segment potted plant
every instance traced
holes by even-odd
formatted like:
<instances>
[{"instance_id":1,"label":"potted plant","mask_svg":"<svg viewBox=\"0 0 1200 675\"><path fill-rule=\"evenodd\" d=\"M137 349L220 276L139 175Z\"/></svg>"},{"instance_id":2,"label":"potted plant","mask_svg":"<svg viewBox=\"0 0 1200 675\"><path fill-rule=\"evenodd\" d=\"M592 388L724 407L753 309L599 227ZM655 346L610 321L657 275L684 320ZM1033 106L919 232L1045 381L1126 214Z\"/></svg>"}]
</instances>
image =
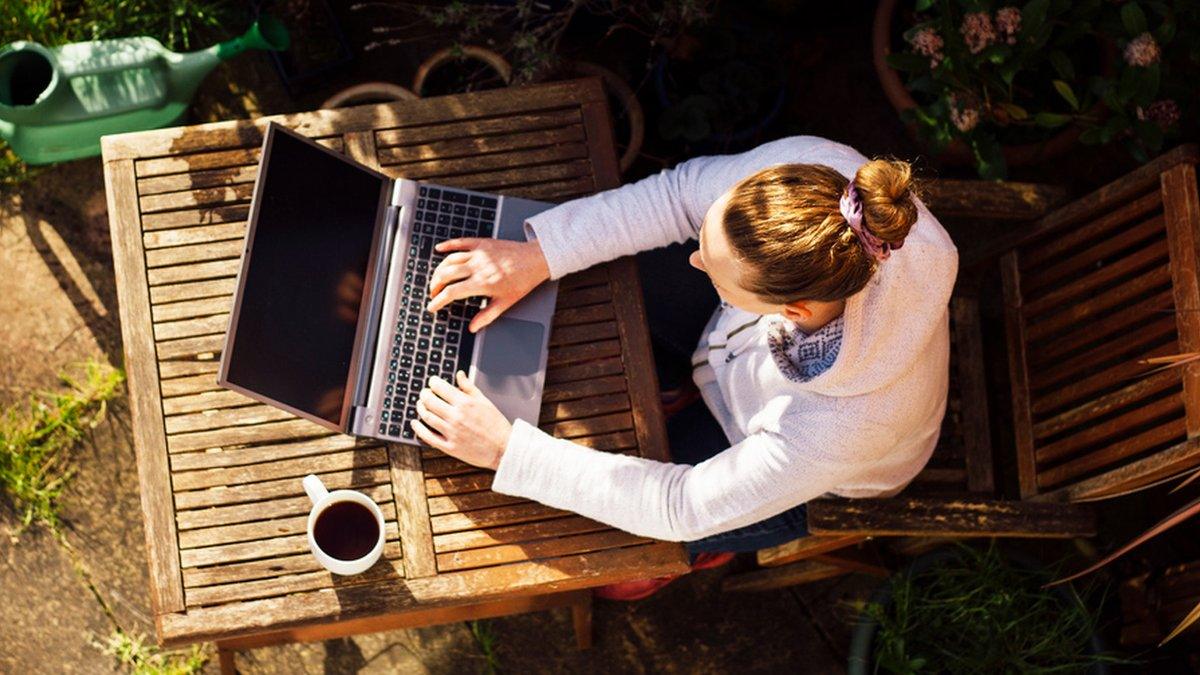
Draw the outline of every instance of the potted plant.
<instances>
[{"instance_id":1,"label":"potted plant","mask_svg":"<svg viewBox=\"0 0 1200 675\"><path fill-rule=\"evenodd\" d=\"M732 24L712 26L678 40L656 60L653 75L656 93L662 109L658 125L659 134L666 140L697 146L705 150L726 151L754 140L777 118L784 105L786 76L780 57L781 50L769 34L756 33L745 26Z\"/></svg>"},{"instance_id":2,"label":"potted plant","mask_svg":"<svg viewBox=\"0 0 1200 675\"><path fill-rule=\"evenodd\" d=\"M1152 10L1147 14L1137 0L1117 4L1103 0L1031 0L1018 7L1007 0L915 0L912 13L898 13L898 0L881 0L873 28L874 63L886 95L902 117L932 149L951 162L971 162L984 178L1004 178L1010 165L1026 164L1060 155L1077 141L1098 144L1121 140L1142 162L1161 148L1164 131L1173 128L1181 117L1177 103L1160 97L1160 91L1177 85L1166 85L1169 69L1163 51L1168 44L1193 40L1183 20L1198 12L1186 2L1144 2ZM1193 60L1191 49L1180 51L1176 60ZM1177 33L1189 36L1177 41Z\"/></svg>"},{"instance_id":3,"label":"potted plant","mask_svg":"<svg viewBox=\"0 0 1200 675\"><path fill-rule=\"evenodd\" d=\"M852 638L848 671L853 675L872 673L959 672L987 673L1078 672L1107 673L1107 664L1118 660L1106 654L1096 631L1096 621L1085 600L1069 586L1043 588L1053 574L1030 558L994 545L979 549L961 544L933 551L921 557L879 589L863 608Z\"/></svg>"}]
</instances>

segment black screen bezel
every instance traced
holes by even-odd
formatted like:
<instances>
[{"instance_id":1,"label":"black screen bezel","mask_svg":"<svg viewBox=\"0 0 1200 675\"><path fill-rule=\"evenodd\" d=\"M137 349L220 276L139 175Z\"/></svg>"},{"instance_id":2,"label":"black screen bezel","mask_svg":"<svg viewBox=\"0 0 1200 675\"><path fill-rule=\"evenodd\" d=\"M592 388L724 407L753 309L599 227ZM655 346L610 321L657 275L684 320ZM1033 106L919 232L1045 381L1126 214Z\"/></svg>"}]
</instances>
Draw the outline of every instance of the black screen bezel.
<instances>
[{"instance_id":1,"label":"black screen bezel","mask_svg":"<svg viewBox=\"0 0 1200 675\"><path fill-rule=\"evenodd\" d=\"M376 300L376 275L382 232L393 183L390 177L271 120L266 127L254 191L252 195L242 262L237 278L234 304L231 312L218 373L218 385L279 408L328 428L344 432L348 431L359 376L369 377L371 368L362 368L363 359L373 359L375 345L365 339L370 317L370 311ZM336 424L311 412L299 409L258 392L228 381L229 363L237 356L231 352L235 340L245 281L251 258L262 193L265 186L273 142L278 133L286 134L380 179L381 186L367 267L364 271L364 291L360 304L348 374L338 421Z\"/></svg>"}]
</instances>

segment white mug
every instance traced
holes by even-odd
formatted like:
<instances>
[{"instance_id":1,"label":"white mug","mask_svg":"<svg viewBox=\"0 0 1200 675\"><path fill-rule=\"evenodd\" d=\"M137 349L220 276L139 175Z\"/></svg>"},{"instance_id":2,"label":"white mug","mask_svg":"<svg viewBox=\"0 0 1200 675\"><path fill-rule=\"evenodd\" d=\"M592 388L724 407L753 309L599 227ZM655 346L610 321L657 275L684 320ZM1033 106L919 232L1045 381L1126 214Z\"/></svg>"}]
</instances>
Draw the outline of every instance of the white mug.
<instances>
[{"instance_id":1,"label":"white mug","mask_svg":"<svg viewBox=\"0 0 1200 675\"><path fill-rule=\"evenodd\" d=\"M303 479L303 486L313 505L307 521L307 536L310 550L323 567L333 573L341 575L351 575L364 572L377 562L381 556L385 541L383 513L377 504L363 493L351 490L335 490L330 493L317 476L310 474ZM314 536L314 528L319 516L326 508L340 502L354 502L365 506L375 517L378 528L378 538L373 548L363 557L353 560L343 560L329 555L318 546Z\"/></svg>"}]
</instances>

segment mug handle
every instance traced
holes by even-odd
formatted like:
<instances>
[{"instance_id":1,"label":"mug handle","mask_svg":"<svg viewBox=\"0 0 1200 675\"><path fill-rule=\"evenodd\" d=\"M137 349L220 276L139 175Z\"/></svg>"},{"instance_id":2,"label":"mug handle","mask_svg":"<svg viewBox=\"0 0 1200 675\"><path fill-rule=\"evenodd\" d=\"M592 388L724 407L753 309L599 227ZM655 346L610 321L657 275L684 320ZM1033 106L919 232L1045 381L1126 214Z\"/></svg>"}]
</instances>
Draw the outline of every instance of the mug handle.
<instances>
[{"instance_id":1,"label":"mug handle","mask_svg":"<svg viewBox=\"0 0 1200 675\"><path fill-rule=\"evenodd\" d=\"M330 493L327 489L316 475L310 474L303 479L303 488L314 505Z\"/></svg>"}]
</instances>

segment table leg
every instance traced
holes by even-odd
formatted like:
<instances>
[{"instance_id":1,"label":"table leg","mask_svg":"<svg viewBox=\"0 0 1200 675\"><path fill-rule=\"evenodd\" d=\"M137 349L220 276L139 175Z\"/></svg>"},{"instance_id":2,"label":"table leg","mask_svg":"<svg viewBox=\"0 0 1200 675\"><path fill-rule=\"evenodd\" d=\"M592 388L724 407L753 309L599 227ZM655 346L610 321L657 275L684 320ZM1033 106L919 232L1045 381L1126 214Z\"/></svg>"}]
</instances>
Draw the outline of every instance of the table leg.
<instances>
[{"instance_id":1,"label":"table leg","mask_svg":"<svg viewBox=\"0 0 1200 675\"><path fill-rule=\"evenodd\" d=\"M592 616L592 589L584 589L579 595L576 603L571 606L575 635L578 649L587 650L591 648L593 643Z\"/></svg>"},{"instance_id":2,"label":"table leg","mask_svg":"<svg viewBox=\"0 0 1200 675\"><path fill-rule=\"evenodd\" d=\"M233 649L224 647L219 643L217 643L218 655L220 670L221 675L236 675L237 673L235 657L237 652Z\"/></svg>"}]
</instances>

